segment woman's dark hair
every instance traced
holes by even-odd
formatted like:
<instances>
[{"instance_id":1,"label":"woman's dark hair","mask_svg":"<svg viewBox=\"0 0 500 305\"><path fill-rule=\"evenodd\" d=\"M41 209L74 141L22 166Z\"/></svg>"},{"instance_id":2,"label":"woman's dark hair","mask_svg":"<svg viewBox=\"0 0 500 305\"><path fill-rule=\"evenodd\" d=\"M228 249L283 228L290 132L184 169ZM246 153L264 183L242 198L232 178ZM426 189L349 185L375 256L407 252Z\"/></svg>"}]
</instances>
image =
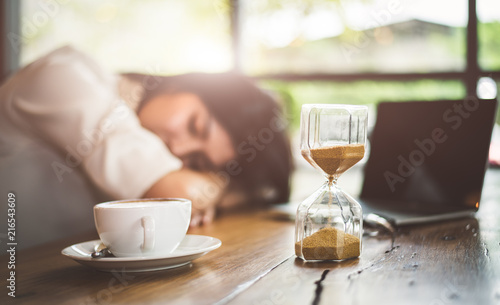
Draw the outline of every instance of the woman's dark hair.
<instances>
[{"instance_id":1,"label":"woman's dark hair","mask_svg":"<svg viewBox=\"0 0 500 305\"><path fill-rule=\"evenodd\" d=\"M124 75L132 80L141 81L145 90L139 105L138 111L150 100L155 96L168 93L194 93L201 99L215 119L220 123L230 136L237 155L235 162L230 163L233 168L237 167L241 171L226 170L230 177L230 187L243 192L250 202L262 204L287 202L290 194L290 177L292 170L292 160L287 132L287 124L279 104L267 93L258 88L256 84L249 78L237 73L228 72L212 74L204 73L193 73L165 77L136 74Z\"/></svg>"}]
</instances>

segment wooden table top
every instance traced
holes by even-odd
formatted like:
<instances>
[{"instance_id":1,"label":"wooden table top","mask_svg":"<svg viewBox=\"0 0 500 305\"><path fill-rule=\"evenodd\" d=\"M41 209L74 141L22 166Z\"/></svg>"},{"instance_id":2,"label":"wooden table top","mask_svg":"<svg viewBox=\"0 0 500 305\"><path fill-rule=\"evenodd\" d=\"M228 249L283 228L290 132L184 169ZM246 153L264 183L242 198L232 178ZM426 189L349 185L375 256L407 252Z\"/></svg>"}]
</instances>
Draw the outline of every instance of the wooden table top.
<instances>
[{"instance_id":1,"label":"wooden table top","mask_svg":"<svg viewBox=\"0 0 500 305\"><path fill-rule=\"evenodd\" d=\"M255 304L263 305L288 304L500 304L500 170L490 170L487 176L481 207L475 218L467 218L399 228L394 236L384 234L374 237L364 236L361 258L337 263L305 263L294 256L293 249L294 222L277 220L274 214L267 211L253 211L222 217L209 226L193 229L188 233L212 236L222 240L222 246L186 266L170 270L136 273L120 270L114 273L101 272L81 265L61 255L61 250L69 245L98 238L95 232L16 252L16 299L8 297L6 287L0 298L0 304ZM0 260L2 279L7 279L7 256L3 255Z\"/></svg>"}]
</instances>

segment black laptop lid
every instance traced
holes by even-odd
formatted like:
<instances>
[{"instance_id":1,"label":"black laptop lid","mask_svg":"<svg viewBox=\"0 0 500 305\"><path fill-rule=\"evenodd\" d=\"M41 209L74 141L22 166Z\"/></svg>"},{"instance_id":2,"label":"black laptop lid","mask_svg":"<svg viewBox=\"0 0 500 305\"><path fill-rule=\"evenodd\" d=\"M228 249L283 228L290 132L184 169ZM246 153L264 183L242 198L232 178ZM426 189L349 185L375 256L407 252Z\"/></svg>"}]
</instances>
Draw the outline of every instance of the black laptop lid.
<instances>
[{"instance_id":1,"label":"black laptop lid","mask_svg":"<svg viewBox=\"0 0 500 305\"><path fill-rule=\"evenodd\" d=\"M376 123L370 139L370 154L366 165L361 198L398 211L416 211L424 213L437 213L450 212L468 209L477 210L479 203L486 168L491 136L495 117L497 104L496 100L480 100L473 98L462 100L456 100L405 102L381 102L378 107Z\"/></svg>"}]
</instances>

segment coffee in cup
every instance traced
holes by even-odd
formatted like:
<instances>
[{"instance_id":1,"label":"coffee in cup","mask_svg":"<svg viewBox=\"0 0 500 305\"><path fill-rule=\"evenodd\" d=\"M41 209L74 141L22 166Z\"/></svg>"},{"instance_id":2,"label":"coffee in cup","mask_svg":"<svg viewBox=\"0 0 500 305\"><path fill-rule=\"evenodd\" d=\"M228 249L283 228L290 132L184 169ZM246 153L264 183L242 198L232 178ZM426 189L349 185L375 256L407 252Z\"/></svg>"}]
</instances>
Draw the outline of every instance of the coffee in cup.
<instances>
[{"instance_id":1,"label":"coffee in cup","mask_svg":"<svg viewBox=\"0 0 500 305\"><path fill-rule=\"evenodd\" d=\"M163 256L173 253L185 236L190 223L191 211L191 200L176 198L161 198L154 199L119 200L101 203L94 206L94 216L96 228L102 243L117 257Z\"/></svg>"}]
</instances>

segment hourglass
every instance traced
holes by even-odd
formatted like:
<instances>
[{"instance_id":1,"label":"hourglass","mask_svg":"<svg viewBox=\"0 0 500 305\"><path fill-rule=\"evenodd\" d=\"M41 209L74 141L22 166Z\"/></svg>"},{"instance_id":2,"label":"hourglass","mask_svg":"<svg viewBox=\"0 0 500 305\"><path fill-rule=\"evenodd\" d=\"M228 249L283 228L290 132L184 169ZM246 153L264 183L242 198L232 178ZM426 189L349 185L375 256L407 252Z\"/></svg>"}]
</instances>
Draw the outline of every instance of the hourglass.
<instances>
[{"instance_id":1,"label":"hourglass","mask_svg":"<svg viewBox=\"0 0 500 305\"><path fill-rule=\"evenodd\" d=\"M313 166L323 172L326 182L316 191L301 203L297 210L295 237L295 251L296 255L306 261L321 261L326 260L341 261L346 259L358 257L361 253L362 221L362 210L360 204L337 186L337 181L342 174L363 158L365 150L367 119L367 106L346 105L311 104L302 106L300 127L301 137L301 154Z\"/></svg>"}]
</instances>

